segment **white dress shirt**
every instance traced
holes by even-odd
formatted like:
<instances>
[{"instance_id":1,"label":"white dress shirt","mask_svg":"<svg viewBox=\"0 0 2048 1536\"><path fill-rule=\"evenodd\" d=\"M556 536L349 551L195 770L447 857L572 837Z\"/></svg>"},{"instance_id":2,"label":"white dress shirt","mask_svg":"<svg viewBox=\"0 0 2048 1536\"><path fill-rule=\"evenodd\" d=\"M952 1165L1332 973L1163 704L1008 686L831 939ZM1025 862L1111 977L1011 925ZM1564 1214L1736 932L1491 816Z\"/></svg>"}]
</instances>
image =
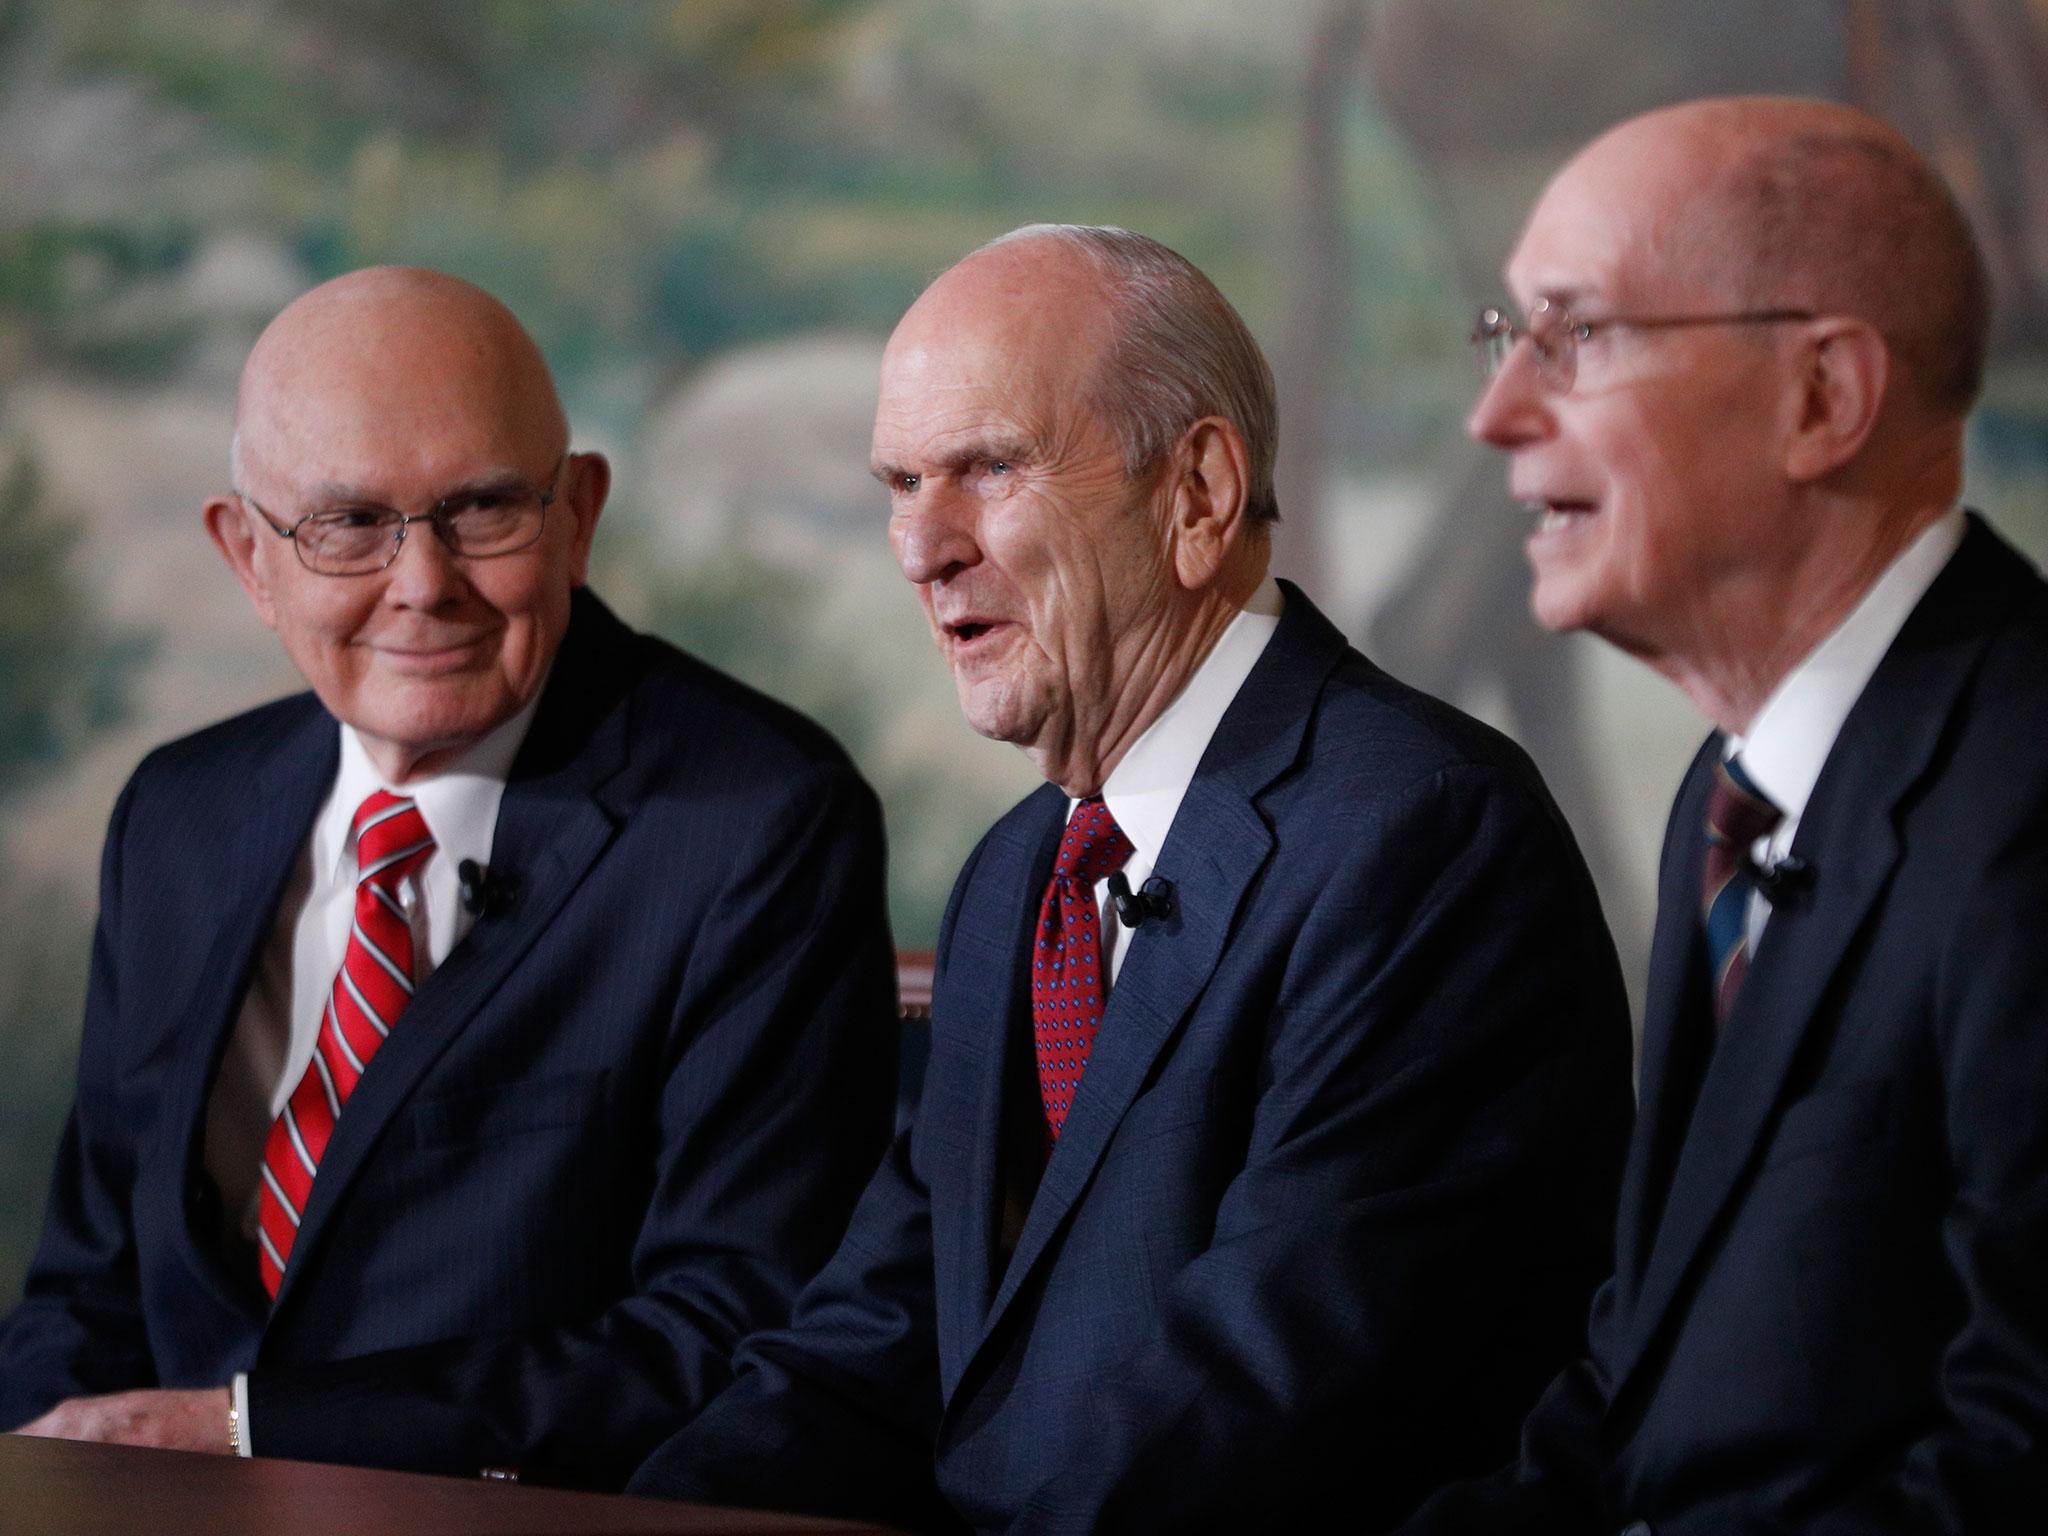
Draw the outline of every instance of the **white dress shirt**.
<instances>
[{"instance_id":1,"label":"white dress shirt","mask_svg":"<svg viewBox=\"0 0 2048 1536\"><path fill-rule=\"evenodd\" d=\"M1102 800L1135 849L1123 872L1134 892L1149 878L1192 778L1221 720L1276 630L1284 602L1277 583L1270 577L1261 584L1172 701L1132 745L1102 787ZM1094 884L1106 950L1103 963L1113 985L1131 936L1117 920L1106 880Z\"/></svg>"},{"instance_id":2,"label":"white dress shirt","mask_svg":"<svg viewBox=\"0 0 2048 1536\"><path fill-rule=\"evenodd\" d=\"M427 860L401 883L399 895L413 926L414 978L423 982L468 931L474 919L462 903L458 870L464 859L488 866L504 783L538 705L536 699L471 747L440 774L399 787L387 785L352 727L341 724L338 772L280 902L273 929L260 954L207 1105L206 1160L227 1223L253 1246L257 1225L259 1172L268 1131L309 1067L330 990L341 965L353 917L357 877L354 818L362 802L380 788L413 800L437 846ZM233 1379L242 1455L252 1454L245 1374Z\"/></svg>"},{"instance_id":3,"label":"white dress shirt","mask_svg":"<svg viewBox=\"0 0 2048 1536\"><path fill-rule=\"evenodd\" d=\"M1723 758L1740 754L1742 770L1784 816L1773 833L1753 846L1752 857L1761 868L1771 869L1787 855L1813 790L1847 716L1913 610L1959 546L1966 530L1965 513L1956 507L1925 529L1890 565L1837 628L1781 681L1754 719L1746 736L1726 738ZM1753 954L1771 911L1760 892L1752 893L1746 913L1746 939Z\"/></svg>"}]
</instances>

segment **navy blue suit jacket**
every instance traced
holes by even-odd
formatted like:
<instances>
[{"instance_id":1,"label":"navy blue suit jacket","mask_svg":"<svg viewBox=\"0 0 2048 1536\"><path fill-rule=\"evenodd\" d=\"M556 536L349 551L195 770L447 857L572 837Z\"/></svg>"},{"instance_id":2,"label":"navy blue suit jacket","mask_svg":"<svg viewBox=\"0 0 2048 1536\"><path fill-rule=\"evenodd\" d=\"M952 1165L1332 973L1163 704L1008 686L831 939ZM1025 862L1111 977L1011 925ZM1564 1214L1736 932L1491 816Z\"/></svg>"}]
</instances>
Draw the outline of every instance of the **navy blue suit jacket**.
<instances>
[{"instance_id":1,"label":"navy blue suit jacket","mask_svg":"<svg viewBox=\"0 0 2048 1536\"><path fill-rule=\"evenodd\" d=\"M577 593L571 625L502 799L491 864L517 884L505 911L483 917L424 984L348 1103L325 1154L275 1307L257 1284L253 1251L228 1238L203 1154L206 1107L218 1064L285 886L336 771L338 727L310 695L282 701L157 751L139 768L111 818L75 1108L62 1138L45 1229L21 1305L0 1327L0 1424L15 1426L69 1395L143 1386L216 1386L248 1370L253 1443L262 1454L457 1472L507 1464L547 1478L616 1486L656 1440L725 1384L737 1340L785 1317L799 1287L829 1255L888 1135L894 1022L878 805L834 743L810 723L653 639L632 635L587 593Z\"/></svg>"},{"instance_id":2,"label":"navy blue suit jacket","mask_svg":"<svg viewBox=\"0 0 2048 1536\"><path fill-rule=\"evenodd\" d=\"M1441 1480L1508 1450L1526 1398L1579 1346L1584 1302L1609 1261L1609 1225L1630 1108L1627 1008L1610 942L1570 835L1524 756L1497 734L1387 678L1290 588L1278 630L1217 730L1155 864L1176 889L1174 916L1133 933L1072 1112L1006 1257L1002 1218L1008 1119L1037 1120L1025 974L1036 915L1068 804L1044 786L993 827L959 877L942 930L933 1005L935 1038L918 1115L865 1192L841 1250L800 1300L794 1322L744 1345L738 1382L643 1468L634 1491L877 1517L916 1526L1045 1531L1281 1528L1337 1490L1363 1527L1391 1521Z\"/></svg>"},{"instance_id":3,"label":"navy blue suit jacket","mask_svg":"<svg viewBox=\"0 0 2048 1536\"><path fill-rule=\"evenodd\" d=\"M1486 1483L1447 1492L1414 1531L1583 1533L1624 1527L1665 1535L2038 1532L2048 1518L2048 942L2048 589L2028 564L1975 519L1964 544L1915 610L1842 727L1789 850L1812 874L1774 908L1718 1047L1713 1046L1699 908L1704 802L1721 737L1707 742L1678 795L1665 845L1644 1044L1642 1107L1622 1192L1616 1274L1595 1300L1590 1357L1563 1374L1530 1420L1521 1464Z\"/></svg>"}]
</instances>

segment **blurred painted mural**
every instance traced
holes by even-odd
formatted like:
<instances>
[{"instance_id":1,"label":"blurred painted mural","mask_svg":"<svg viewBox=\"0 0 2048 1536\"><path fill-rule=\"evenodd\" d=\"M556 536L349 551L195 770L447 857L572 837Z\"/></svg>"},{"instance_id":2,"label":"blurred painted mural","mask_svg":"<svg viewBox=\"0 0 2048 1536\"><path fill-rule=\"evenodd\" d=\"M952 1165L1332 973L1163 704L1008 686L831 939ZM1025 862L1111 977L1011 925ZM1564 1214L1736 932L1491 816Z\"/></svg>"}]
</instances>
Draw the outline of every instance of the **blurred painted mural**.
<instances>
[{"instance_id":1,"label":"blurred painted mural","mask_svg":"<svg viewBox=\"0 0 2048 1536\"><path fill-rule=\"evenodd\" d=\"M296 685L202 534L196 510L224 482L234 372L262 323L305 285L366 262L414 261L466 275L505 298L555 363L580 443L613 456L619 488L600 535L596 586L624 613L824 719L886 797L898 941L929 945L952 873L980 830L1033 779L1015 753L970 736L883 540L883 506L864 469L874 370L886 329L927 278L981 239L1031 219L1118 222L1164 238L1211 271L1269 347L1283 384L1283 529L1278 560L1385 665L1503 724L1535 752L1594 859L1632 973L1640 977L1662 810L1699 730L1678 696L1587 642L1540 637L1525 617L1520 516L1459 426L1477 379L1463 337L1541 180L1580 139L1633 109L1711 90L1772 89L1841 96L1883 111L1938 157L1962 190L1990 251L2005 309L1992 391L1972 430L1971 496L2039 556L2048 531L2048 0L679 0L154 0L0 0L0 1299L19 1285L70 1083L103 823L122 779L149 746Z\"/></svg>"}]
</instances>

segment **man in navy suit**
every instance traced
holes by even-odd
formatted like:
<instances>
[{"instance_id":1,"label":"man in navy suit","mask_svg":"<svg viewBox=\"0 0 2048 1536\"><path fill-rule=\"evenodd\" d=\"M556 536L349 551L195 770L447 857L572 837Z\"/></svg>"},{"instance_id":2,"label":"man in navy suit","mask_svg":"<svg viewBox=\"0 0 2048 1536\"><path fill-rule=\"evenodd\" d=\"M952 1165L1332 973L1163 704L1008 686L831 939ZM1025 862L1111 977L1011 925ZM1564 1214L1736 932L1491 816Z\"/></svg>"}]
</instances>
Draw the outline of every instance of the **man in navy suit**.
<instances>
[{"instance_id":1,"label":"man in navy suit","mask_svg":"<svg viewBox=\"0 0 2048 1536\"><path fill-rule=\"evenodd\" d=\"M256 344L238 396L233 491L205 506L207 530L313 689L152 753L120 797L109 832L78 1088L25 1301L0 1327L0 1422L35 1433L475 1474L482 1467L615 1487L665 1430L723 1386L737 1339L785 1317L798 1288L830 1253L887 1134L893 1025L878 805L837 747L812 724L617 621L581 586L609 475L602 457L569 450L566 422L540 353L506 309L466 282L387 267L336 279L294 302Z\"/></svg>"},{"instance_id":2,"label":"man in navy suit","mask_svg":"<svg viewBox=\"0 0 2048 1536\"><path fill-rule=\"evenodd\" d=\"M1536 508L1534 611L1547 625L1597 632L1674 679L1716 726L1678 792L1665 842L1644 1043L1641 1112L1624 1179L1615 1272L1593 1309L1589 1356L1562 1373L1529 1420L1521 1461L1487 1482L1448 1491L1413 1527L1419 1532L1866 1533L2039 1531L2048 1512L2048 944L2048 587L1984 522L1959 510L1964 418L1980 387L1988 330L1988 283L1963 217L1931 168L1891 130L1858 113L1821 103L1737 98L1671 108L1617 127L1564 169L1541 199L1507 268L1526 321L1489 312L1496 368L1471 430L1510 453L1513 493Z\"/></svg>"},{"instance_id":3,"label":"man in navy suit","mask_svg":"<svg viewBox=\"0 0 2048 1536\"><path fill-rule=\"evenodd\" d=\"M1049 781L991 829L958 878L939 937L930 1060L919 1112L863 1196L844 1244L784 1327L745 1344L736 1383L642 1469L637 1491L877 1517L919 1527L1028 1531L1288 1529L1339 1496L1360 1527L1384 1526L1443 1479L1508 1451L1523 1396L1577 1348L1584 1301L1602 1268L1629 1107L1626 1007L1610 942L1573 841L1525 756L1495 733L1390 679L1353 650L1298 589L1267 579L1276 426L1271 376L1247 328L1207 278L1158 243L1118 230L1039 226L997 241L942 276L907 313L886 350L873 447L896 555L920 596L972 727L1026 750Z\"/></svg>"}]
</instances>

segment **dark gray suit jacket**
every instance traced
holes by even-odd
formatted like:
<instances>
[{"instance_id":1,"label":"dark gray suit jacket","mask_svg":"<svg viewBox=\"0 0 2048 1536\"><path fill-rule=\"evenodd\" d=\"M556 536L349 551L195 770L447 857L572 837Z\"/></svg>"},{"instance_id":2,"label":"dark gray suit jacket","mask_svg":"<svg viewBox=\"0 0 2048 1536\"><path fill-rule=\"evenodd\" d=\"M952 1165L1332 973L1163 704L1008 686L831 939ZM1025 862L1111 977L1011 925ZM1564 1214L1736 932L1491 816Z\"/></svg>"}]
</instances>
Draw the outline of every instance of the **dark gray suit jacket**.
<instances>
[{"instance_id":1,"label":"dark gray suit jacket","mask_svg":"<svg viewBox=\"0 0 2048 1536\"><path fill-rule=\"evenodd\" d=\"M1521 1463L1484 1484L1449 1491L1412 1528L1417 1533L1648 1531L1677 1536L1746 1532L1859 1533L2038 1532L2048 1520L2048 829L2048 586L1975 518L1963 545L1912 614L1842 727L1789 850L1812 875L1776 905L1717 1049L1712 1047L1699 901L1704 801L1720 738L1707 741L1679 793L1665 844L1642 1073L1642 1106L1623 1187L1615 1275L1595 1301L1590 1356L1560 1377L1529 1422Z\"/></svg>"},{"instance_id":2,"label":"dark gray suit jacket","mask_svg":"<svg viewBox=\"0 0 2048 1536\"><path fill-rule=\"evenodd\" d=\"M76 1103L61 1143L44 1232L21 1306L0 1325L0 1426L16 1426L68 1395L145 1386L215 1386L249 1370L253 1444L264 1454L470 1474L492 1464L555 1480L616 1486L661 1435L723 1387L737 1340L785 1317L799 1287L830 1253L888 1132L894 1031L878 805L838 748L814 725L657 641L633 634L584 592L501 803L491 865L517 885L505 911L483 917L420 989L351 1097L327 1149L274 1308L257 1283L253 1249L229 1243L203 1155L210 1087L285 886L335 774L338 727L309 694L271 705L152 753L122 793L109 833Z\"/></svg>"}]
</instances>

